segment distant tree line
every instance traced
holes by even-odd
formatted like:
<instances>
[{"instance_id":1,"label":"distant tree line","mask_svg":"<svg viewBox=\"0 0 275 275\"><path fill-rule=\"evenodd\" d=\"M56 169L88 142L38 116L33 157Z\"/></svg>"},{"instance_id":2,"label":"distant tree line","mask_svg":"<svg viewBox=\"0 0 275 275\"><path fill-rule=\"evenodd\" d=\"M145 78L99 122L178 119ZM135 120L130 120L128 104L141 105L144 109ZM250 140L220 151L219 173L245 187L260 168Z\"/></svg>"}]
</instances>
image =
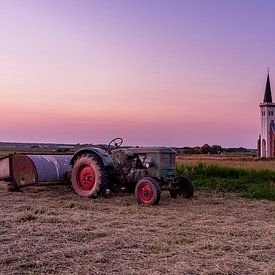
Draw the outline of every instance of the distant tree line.
<instances>
[{"instance_id":1,"label":"distant tree line","mask_svg":"<svg viewBox=\"0 0 275 275\"><path fill-rule=\"evenodd\" d=\"M248 149L243 147L235 148L223 148L219 145L213 145L211 146L207 144L204 145L200 147L198 146L194 147L190 147L176 148L176 151L179 153L192 154L213 154L232 153L255 153L254 151L256 150L252 149Z\"/></svg>"}]
</instances>

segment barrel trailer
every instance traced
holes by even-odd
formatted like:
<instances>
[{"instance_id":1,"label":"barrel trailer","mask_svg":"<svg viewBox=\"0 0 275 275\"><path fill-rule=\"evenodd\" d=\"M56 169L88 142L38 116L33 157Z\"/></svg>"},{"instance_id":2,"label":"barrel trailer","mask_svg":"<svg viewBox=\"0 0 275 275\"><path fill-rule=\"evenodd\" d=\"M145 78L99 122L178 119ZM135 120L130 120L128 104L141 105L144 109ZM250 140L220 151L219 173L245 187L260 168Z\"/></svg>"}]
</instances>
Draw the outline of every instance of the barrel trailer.
<instances>
[{"instance_id":1,"label":"barrel trailer","mask_svg":"<svg viewBox=\"0 0 275 275\"><path fill-rule=\"evenodd\" d=\"M173 149L166 147L122 147L123 138L115 138L107 145L87 147L81 149L70 155L56 155L11 154L0 159L0 180L7 182L8 191L16 191L25 186L40 184L46 182L70 182L74 190L79 196L86 197L96 198L105 196L106 192L111 192L115 193L124 192L134 193L138 203L148 205L158 205L160 198L161 190L168 190L173 198L180 196L187 198L193 197L194 191L194 187L191 181L185 177L176 177L176 153Z\"/></svg>"}]
</instances>

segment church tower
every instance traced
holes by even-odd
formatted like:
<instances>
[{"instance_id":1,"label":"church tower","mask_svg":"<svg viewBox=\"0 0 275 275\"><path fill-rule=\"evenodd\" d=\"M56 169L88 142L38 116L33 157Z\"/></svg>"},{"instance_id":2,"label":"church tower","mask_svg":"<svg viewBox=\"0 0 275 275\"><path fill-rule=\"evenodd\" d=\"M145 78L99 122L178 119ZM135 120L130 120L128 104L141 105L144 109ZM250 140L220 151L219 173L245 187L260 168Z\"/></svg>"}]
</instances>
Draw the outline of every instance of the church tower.
<instances>
[{"instance_id":1,"label":"church tower","mask_svg":"<svg viewBox=\"0 0 275 275\"><path fill-rule=\"evenodd\" d=\"M275 157L275 105L272 101L271 84L270 86L269 69L268 72L265 90L264 99L262 103L260 103L261 130L261 133L259 137L258 144L258 156L263 158L268 157Z\"/></svg>"}]
</instances>

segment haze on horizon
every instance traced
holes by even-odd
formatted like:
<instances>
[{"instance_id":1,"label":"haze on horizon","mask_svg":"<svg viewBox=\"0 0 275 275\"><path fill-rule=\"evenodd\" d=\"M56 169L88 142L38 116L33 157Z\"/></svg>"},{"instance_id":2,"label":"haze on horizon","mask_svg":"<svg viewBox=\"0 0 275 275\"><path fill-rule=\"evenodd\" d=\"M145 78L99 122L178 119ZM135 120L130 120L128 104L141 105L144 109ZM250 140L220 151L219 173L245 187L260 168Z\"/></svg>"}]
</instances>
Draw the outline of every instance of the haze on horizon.
<instances>
[{"instance_id":1,"label":"haze on horizon","mask_svg":"<svg viewBox=\"0 0 275 275\"><path fill-rule=\"evenodd\" d=\"M208 0L131 0L103 0L57 0L40 1L30 0L0 0L0 89L1 93L0 108L0 141L78 143L106 143L116 136L123 137L126 145L194 146L205 144L218 144L224 147L246 147L255 148L260 126L259 103L263 100L267 71L270 66L271 87L275 89L275 37L272 32L275 28L275 1L269 0L238 1Z\"/></svg>"}]
</instances>

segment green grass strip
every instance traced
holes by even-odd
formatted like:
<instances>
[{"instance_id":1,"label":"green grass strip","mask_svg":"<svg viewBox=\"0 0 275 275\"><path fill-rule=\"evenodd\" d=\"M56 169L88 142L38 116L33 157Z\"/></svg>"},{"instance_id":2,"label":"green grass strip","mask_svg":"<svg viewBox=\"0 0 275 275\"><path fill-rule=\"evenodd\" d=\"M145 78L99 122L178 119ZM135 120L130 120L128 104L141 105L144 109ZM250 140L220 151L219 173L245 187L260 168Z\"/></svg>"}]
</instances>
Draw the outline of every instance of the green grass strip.
<instances>
[{"instance_id":1,"label":"green grass strip","mask_svg":"<svg viewBox=\"0 0 275 275\"><path fill-rule=\"evenodd\" d=\"M237 192L249 198L262 199L275 200L275 171L267 170L262 170L239 168L225 167L217 165L209 165L200 163L196 165L191 165L177 164L177 176L185 176L191 179L196 187L197 190L201 190L221 192Z\"/></svg>"}]
</instances>

